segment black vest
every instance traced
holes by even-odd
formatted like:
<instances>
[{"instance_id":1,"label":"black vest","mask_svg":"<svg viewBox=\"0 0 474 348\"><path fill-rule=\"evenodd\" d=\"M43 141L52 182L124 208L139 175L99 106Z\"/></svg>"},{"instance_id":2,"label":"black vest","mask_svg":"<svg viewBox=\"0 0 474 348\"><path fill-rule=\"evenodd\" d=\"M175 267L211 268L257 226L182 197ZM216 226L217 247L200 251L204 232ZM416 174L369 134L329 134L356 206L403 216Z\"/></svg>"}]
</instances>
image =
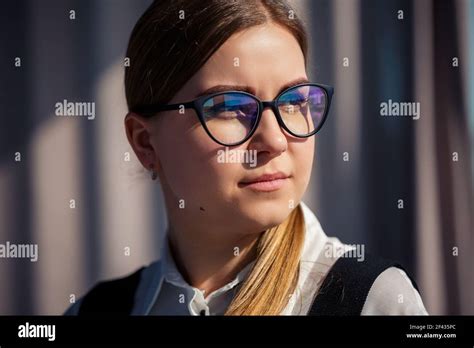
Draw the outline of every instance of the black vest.
<instances>
[{"instance_id":1,"label":"black vest","mask_svg":"<svg viewBox=\"0 0 474 348\"><path fill-rule=\"evenodd\" d=\"M344 255L338 259L329 271L318 292L307 315L356 316L360 315L370 289L378 276L386 269L393 266L404 270L402 266L395 262L386 259L375 257L367 253L363 261L359 261L355 258ZM140 280L140 276L144 266L132 274L122 278L101 282L85 295L79 308L78 315L99 315L103 314L130 315L134 304L134 296ZM414 280L410 278L414 287L419 290Z\"/></svg>"}]
</instances>

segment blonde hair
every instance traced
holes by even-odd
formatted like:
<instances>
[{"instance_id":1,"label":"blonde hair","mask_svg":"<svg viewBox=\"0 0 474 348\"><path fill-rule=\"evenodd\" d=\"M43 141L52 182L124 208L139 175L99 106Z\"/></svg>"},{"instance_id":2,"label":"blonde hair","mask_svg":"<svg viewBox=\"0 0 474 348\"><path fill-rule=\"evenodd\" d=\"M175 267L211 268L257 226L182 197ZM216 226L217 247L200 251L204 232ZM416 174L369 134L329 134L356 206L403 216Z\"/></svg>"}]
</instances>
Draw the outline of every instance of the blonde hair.
<instances>
[{"instance_id":1,"label":"blonde hair","mask_svg":"<svg viewBox=\"0 0 474 348\"><path fill-rule=\"evenodd\" d=\"M283 311L296 288L299 275L299 261L305 235L305 230L303 214L299 204L283 223L263 232L257 243L257 259L249 275L237 293L224 315L278 315Z\"/></svg>"}]
</instances>

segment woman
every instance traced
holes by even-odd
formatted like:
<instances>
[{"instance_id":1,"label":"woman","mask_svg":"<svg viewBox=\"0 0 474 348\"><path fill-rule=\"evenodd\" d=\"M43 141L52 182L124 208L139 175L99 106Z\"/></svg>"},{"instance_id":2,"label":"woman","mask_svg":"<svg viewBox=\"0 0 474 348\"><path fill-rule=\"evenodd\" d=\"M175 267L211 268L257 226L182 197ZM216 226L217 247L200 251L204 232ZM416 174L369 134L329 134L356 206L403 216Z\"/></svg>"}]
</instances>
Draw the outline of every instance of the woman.
<instances>
[{"instance_id":1,"label":"woman","mask_svg":"<svg viewBox=\"0 0 474 348\"><path fill-rule=\"evenodd\" d=\"M322 127L330 106L332 88L310 82L306 73L307 45L305 29L292 9L282 0L215 1L162 0L153 3L138 21L131 36L127 53L130 63L125 72L125 88L129 112L124 120L127 137L141 164L151 172L152 179L159 178L165 198L169 224L161 259L125 278L101 283L68 310L67 314L114 313L145 315L210 315L403 314L427 314L415 285L398 265L367 256L364 262L348 257L355 248L341 243L337 238L326 236L313 213L301 200L310 179L315 142L314 134ZM341 302L341 290L345 293L345 303Z\"/></svg>"}]
</instances>

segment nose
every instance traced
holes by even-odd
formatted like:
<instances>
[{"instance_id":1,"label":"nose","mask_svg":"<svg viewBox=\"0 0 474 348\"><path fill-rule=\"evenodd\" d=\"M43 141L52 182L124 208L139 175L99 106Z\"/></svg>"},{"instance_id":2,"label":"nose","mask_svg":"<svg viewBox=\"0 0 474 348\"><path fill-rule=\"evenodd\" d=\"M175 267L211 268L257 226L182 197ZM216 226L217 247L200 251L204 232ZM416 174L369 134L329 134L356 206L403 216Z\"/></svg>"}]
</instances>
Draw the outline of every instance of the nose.
<instances>
[{"instance_id":1,"label":"nose","mask_svg":"<svg viewBox=\"0 0 474 348\"><path fill-rule=\"evenodd\" d=\"M288 146L288 142L285 134L278 122L273 110L269 107L265 107L262 113L260 121L258 126L250 141L249 147L260 152L266 152L269 156L273 157L277 156L287 150Z\"/></svg>"}]
</instances>

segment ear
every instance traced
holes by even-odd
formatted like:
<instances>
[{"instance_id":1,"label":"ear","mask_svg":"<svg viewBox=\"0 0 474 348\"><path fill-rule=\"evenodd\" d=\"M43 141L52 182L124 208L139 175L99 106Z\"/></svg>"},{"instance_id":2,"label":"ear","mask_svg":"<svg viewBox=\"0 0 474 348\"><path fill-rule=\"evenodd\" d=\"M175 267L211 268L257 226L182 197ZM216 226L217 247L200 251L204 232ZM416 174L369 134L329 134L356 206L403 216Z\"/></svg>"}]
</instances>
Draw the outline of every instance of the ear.
<instances>
[{"instance_id":1,"label":"ear","mask_svg":"<svg viewBox=\"0 0 474 348\"><path fill-rule=\"evenodd\" d=\"M149 170L153 168L155 171L159 171L159 162L158 155L151 142L152 133L152 123L149 119L132 112L126 115L124 122L127 138L138 159L145 168L145 169Z\"/></svg>"}]
</instances>

